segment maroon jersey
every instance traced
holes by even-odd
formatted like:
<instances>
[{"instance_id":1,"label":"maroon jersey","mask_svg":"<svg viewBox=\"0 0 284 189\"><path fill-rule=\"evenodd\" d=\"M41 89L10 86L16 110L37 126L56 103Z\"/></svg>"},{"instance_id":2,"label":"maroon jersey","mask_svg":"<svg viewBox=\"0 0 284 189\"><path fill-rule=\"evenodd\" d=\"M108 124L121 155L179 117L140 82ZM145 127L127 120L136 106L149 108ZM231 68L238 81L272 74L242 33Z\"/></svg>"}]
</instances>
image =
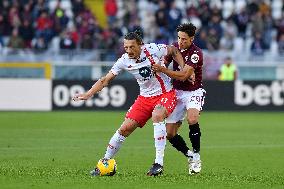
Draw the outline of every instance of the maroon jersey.
<instances>
[{"instance_id":1,"label":"maroon jersey","mask_svg":"<svg viewBox=\"0 0 284 189\"><path fill-rule=\"evenodd\" d=\"M194 68L195 78L194 86L189 80L183 81L173 79L173 87L178 90L191 91L193 91L203 87L202 82L202 73L203 59L203 55L201 49L198 47L197 47L193 42L189 48L184 50L180 50L180 51L185 62L185 64L186 64ZM173 59L173 70L175 71L179 71L180 69L179 64L175 61ZM178 43L174 43L173 45L178 48Z\"/></svg>"}]
</instances>

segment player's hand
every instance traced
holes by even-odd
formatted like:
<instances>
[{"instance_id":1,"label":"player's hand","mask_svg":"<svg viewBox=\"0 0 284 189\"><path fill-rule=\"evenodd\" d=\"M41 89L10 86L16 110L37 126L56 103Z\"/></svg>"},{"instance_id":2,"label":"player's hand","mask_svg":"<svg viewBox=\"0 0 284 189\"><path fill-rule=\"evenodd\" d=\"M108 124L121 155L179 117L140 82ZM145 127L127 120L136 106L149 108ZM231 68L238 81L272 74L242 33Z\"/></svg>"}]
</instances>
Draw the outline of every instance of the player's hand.
<instances>
[{"instance_id":1,"label":"player's hand","mask_svg":"<svg viewBox=\"0 0 284 189\"><path fill-rule=\"evenodd\" d=\"M188 81L189 79L189 83L190 81L192 85L194 85L195 79L195 73L194 73L189 77Z\"/></svg>"},{"instance_id":2,"label":"player's hand","mask_svg":"<svg viewBox=\"0 0 284 189\"><path fill-rule=\"evenodd\" d=\"M154 64L153 66L152 64L152 70L155 72L162 72L164 71L162 70L166 68L158 64Z\"/></svg>"},{"instance_id":3,"label":"player's hand","mask_svg":"<svg viewBox=\"0 0 284 189\"><path fill-rule=\"evenodd\" d=\"M89 96L87 94L83 93L84 94L75 94L72 98L73 101L85 100L89 99Z\"/></svg>"}]
</instances>

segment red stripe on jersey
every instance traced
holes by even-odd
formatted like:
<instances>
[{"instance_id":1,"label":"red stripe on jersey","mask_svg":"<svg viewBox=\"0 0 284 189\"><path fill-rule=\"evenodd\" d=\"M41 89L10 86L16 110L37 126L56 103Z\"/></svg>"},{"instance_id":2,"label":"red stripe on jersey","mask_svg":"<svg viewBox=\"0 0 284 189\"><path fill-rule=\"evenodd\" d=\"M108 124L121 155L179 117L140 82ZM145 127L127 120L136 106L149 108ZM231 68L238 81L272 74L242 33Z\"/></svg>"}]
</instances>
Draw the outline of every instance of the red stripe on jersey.
<instances>
[{"instance_id":1,"label":"red stripe on jersey","mask_svg":"<svg viewBox=\"0 0 284 189\"><path fill-rule=\"evenodd\" d=\"M166 90L164 82L160 76L156 73L155 74L155 75L157 79L160 84L162 91L163 94L164 92L165 94ZM153 64L154 66L155 62L153 58L149 52L146 48L144 48L144 52L146 56L149 60L151 63L152 66Z\"/></svg>"}]
</instances>

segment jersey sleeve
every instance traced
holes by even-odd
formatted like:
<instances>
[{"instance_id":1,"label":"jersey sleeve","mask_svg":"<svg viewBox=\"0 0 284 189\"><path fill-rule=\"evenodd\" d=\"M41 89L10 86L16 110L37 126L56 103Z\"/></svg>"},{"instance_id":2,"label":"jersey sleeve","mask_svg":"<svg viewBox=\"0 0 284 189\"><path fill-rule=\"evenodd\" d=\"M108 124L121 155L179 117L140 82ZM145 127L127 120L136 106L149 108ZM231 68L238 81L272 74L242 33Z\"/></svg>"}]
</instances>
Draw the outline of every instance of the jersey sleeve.
<instances>
[{"instance_id":1,"label":"jersey sleeve","mask_svg":"<svg viewBox=\"0 0 284 189\"><path fill-rule=\"evenodd\" d=\"M119 75L123 69L124 65L123 67L124 63L123 65L123 58L119 58L112 67L110 71L115 75Z\"/></svg>"}]
</instances>

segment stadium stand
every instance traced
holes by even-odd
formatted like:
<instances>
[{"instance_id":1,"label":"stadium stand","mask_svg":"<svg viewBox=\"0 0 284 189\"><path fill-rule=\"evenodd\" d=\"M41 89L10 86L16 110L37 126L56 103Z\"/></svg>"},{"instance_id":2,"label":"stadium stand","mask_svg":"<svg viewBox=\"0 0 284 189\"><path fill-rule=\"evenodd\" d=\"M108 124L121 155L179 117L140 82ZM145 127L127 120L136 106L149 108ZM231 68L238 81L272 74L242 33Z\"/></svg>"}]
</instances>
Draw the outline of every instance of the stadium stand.
<instances>
[{"instance_id":1,"label":"stadium stand","mask_svg":"<svg viewBox=\"0 0 284 189\"><path fill-rule=\"evenodd\" d=\"M105 0L105 14L108 18L104 28L98 21L100 15L93 12L91 8L86 6L83 0L2 0L0 6L0 46L1 62L19 61L23 62L46 61L114 61L122 54L123 50L121 46L123 37L128 32L138 29L142 30L145 42L165 43L170 44L175 40L175 27L182 22L192 22L199 28L194 42L210 55L223 54L231 55L238 65L250 61L255 61L274 64L283 63L284 49L284 5L283 0L263 0L259 1L253 0L173 0Z\"/></svg>"}]
</instances>

